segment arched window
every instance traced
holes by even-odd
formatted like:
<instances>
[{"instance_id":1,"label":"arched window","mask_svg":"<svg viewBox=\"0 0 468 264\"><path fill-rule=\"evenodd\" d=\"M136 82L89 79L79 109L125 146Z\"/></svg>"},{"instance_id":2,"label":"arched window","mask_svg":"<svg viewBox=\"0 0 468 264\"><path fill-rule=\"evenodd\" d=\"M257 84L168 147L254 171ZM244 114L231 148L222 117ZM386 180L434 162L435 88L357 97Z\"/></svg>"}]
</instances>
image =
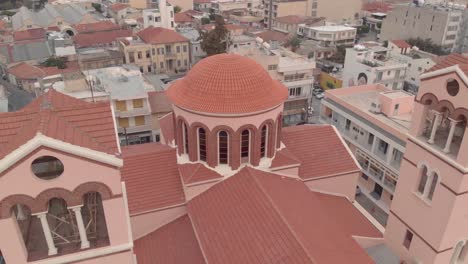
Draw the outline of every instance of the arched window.
<instances>
[{"instance_id":1,"label":"arched window","mask_svg":"<svg viewBox=\"0 0 468 264\"><path fill-rule=\"evenodd\" d=\"M228 142L229 138L227 132L225 131L220 131L218 135L218 139L219 157L219 163L222 164L228 164Z\"/></svg>"},{"instance_id":2,"label":"arched window","mask_svg":"<svg viewBox=\"0 0 468 264\"><path fill-rule=\"evenodd\" d=\"M87 192L83 197L83 206L81 210L82 217L84 224L86 228L86 233L88 240L93 241L98 241L101 243L108 243L109 241L108 232L105 217L101 194L97 192Z\"/></svg>"},{"instance_id":3,"label":"arched window","mask_svg":"<svg viewBox=\"0 0 468 264\"><path fill-rule=\"evenodd\" d=\"M268 130L267 125L264 125L261 130L261 142L260 149L261 157L265 157L266 156L267 148L267 134Z\"/></svg>"},{"instance_id":4,"label":"arched window","mask_svg":"<svg viewBox=\"0 0 468 264\"><path fill-rule=\"evenodd\" d=\"M427 197L430 200L432 200L435 189L438 181L438 177L437 173L434 173L432 177L432 181L431 182L429 191Z\"/></svg>"},{"instance_id":5,"label":"arched window","mask_svg":"<svg viewBox=\"0 0 468 264\"><path fill-rule=\"evenodd\" d=\"M187 154L188 154L189 149L188 140L188 131L187 124L185 123L183 123L183 135L184 149L184 153Z\"/></svg>"},{"instance_id":6,"label":"arched window","mask_svg":"<svg viewBox=\"0 0 468 264\"><path fill-rule=\"evenodd\" d=\"M423 165L421 169L420 170L420 177L418 187L418 193L422 194L420 195L424 194L424 192L428 176L427 173L427 167Z\"/></svg>"},{"instance_id":7,"label":"arched window","mask_svg":"<svg viewBox=\"0 0 468 264\"><path fill-rule=\"evenodd\" d=\"M250 132L247 128L246 130L243 130L241 134L241 161L244 163L249 162L250 153Z\"/></svg>"},{"instance_id":8,"label":"arched window","mask_svg":"<svg viewBox=\"0 0 468 264\"><path fill-rule=\"evenodd\" d=\"M206 161L206 134L204 129L202 128L198 128L198 136L199 154L199 159L202 161Z\"/></svg>"}]
</instances>

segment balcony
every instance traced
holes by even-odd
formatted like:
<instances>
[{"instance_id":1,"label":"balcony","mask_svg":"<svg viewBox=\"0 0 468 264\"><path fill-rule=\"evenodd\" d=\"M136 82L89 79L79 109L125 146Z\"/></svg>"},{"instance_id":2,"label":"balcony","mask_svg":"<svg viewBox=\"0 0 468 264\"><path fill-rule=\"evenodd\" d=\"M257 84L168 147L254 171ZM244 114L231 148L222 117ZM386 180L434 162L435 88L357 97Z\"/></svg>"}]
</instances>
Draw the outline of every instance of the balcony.
<instances>
[{"instance_id":1,"label":"balcony","mask_svg":"<svg viewBox=\"0 0 468 264\"><path fill-rule=\"evenodd\" d=\"M147 131L151 131L152 127L150 124L145 124L145 125L129 127L125 129L121 127L118 127L118 133L121 134L125 133L126 132L128 134L143 132Z\"/></svg>"},{"instance_id":2,"label":"balcony","mask_svg":"<svg viewBox=\"0 0 468 264\"><path fill-rule=\"evenodd\" d=\"M376 182L383 186L384 189L390 193L393 194L395 190L398 177L394 173L389 170L382 164L378 161L374 159L359 149L356 152L356 158L362 168L364 174L365 174L371 178Z\"/></svg>"},{"instance_id":3,"label":"balcony","mask_svg":"<svg viewBox=\"0 0 468 264\"><path fill-rule=\"evenodd\" d=\"M133 108L135 109L131 109L124 111L115 110L115 116L118 117L122 117L122 118L138 116L146 115L150 115L151 113L149 109L147 108Z\"/></svg>"}]
</instances>

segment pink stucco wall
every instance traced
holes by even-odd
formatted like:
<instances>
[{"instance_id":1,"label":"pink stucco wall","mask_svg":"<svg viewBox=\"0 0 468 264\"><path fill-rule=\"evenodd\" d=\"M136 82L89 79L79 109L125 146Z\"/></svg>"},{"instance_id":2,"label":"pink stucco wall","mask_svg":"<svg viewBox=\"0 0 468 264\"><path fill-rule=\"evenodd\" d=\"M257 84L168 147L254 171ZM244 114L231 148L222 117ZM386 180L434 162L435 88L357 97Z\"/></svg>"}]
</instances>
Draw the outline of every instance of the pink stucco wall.
<instances>
[{"instance_id":1,"label":"pink stucco wall","mask_svg":"<svg viewBox=\"0 0 468 264\"><path fill-rule=\"evenodd\" d=\"M360 172L354 172L356 173L347 174L335 177L322 178L320 179L304 182L311 190L317 190L331 193L340 194L346 196L350 201L354 201L356 189L357 182Z\"/></svg>"},{"instance_id":2,"label":"pink stucco wall","mask_svg":"<svg viewBox=\"0 0 468 264\"><path fill-rule=\"evenodd\" d=\"M414 98L415 97L409 94L406 96L402 96L394 98L391 98L390 93L395 93L393 90L392 92L382 93L379 96L379 101L381 104L381 109L384 114L390 117L393 116L398 115L407 114L411 113L413 109ZM399 105L397 113L395 113L394 109L397 104ZM404 94L404 92L398 91L398 93Z\"/></svg>"},{"instance_id":3,"label":"pink stucco wall","mask_svg":"<svg viewBox=\"0 0 468 264\"><path fill-rule=\"evenodd\" d=\"M185 206L178 206L180 207L175 207L163 210L153 212L134 216L131 216L131 224L132 228L133 238L135 240L154 231L160 227L183 215L187 213Z\"/></svg>"},{"instance_id":4,"label":"pink stucco wall","mask_svg":"<svg viewBox=\"0 0 468 264\"><path fill-rule=\"evenodd\" d=\"M282 169L273 169L272 172L285 175L291 176L297 178L299 178L299 166L297 167Z\"/></svg>"},{"instance_id":5,"label":"pink stucco wall","mask_svg":"<svg viewBox=\"0 0 468 264\"><path fill-rule=\"evenodd\" d=\"M266 120L270 119L275 120L283 110L283 106L281 105L277 107L268 111L262 113L245 116L205 116L187 111L186 111L175 106L173 107L175 115L177 116L181 115L186 119L189 125L195 122L200 122L207 126L210 130L214 128L219 125L223 125L228 126L235 130L244 125L249 124L259 127Z\"/></svg>"},{"instance_id":6,"label":"pink stucco wall","mask_svg":"<svg viewBox=\"0 0 468 264\"><path fill-rule=\"evenodd\" d=\"M25 247L23 241L19 227L14 217L4 219L0 220L0 232L2 239L0 239L0 249L7 263L17 263L19 264L27 262L27 252Z\"/></svg>"},{"instance_id":7,"label":"pink stucco wall","mask_svg":"<svg viewBox=\"0 0 468 264\"><path fill-rule=\"evenodd\" d=\"M111 246L121 244L128 243L132 241L132 239L129 235L128 224L126 216L124 201L123 197L117 197L119 198L105 200L103 203L108 233Z\"/></svg>"},{"instance_id":8,"label":"pink stucco wall","mask_svg":"<svg viewBox=\"0 0 468 264\"><path fill-rule=\"evenodd\" d=\"M201 184L186 185L184 189L185 193L186 200L189 201L198 195L202 193L210 188L217 183L221 181L219 180L215 181L206 182Z\"/></svg>"},{"instance_id":9,"label":"pink stucco wall","mask_svg":"<svg viewBox=\"0 0 468 264\"><path fill-rule=\"evenodd\" d=\"M36 153L27 158L0 178L0 200L10 195L19 194L23 194L35 197L43 191L52 188L63 188L72 191L78 186L83 183L90 182L100 182L106 184L111 190L114 195L121 194L120 173L118 169L93 162L67 154L46 149L41 149ZM48 155L58 158L64 164L64 171L62 175L54 179L48 180L43 180L38 178L32 173L30 165L37 157Z\"/></svg>"}]
</instances>

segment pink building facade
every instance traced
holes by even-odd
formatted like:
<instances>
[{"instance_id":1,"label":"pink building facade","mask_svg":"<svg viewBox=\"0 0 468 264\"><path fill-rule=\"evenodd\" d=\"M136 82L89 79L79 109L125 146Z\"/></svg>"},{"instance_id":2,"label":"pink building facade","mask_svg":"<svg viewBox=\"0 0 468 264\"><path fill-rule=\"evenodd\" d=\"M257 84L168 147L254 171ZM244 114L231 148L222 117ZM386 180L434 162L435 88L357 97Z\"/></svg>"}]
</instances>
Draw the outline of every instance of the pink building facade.
<instances>
[{"instance_id":1,"label":"pink building facade","mask_svg":"<svg viewBox=\"0 0 468 264\"><path fill-rule=\"evenodd\" d=\"M407 263L448 263L453 264L468 263L466 240L468 236L466 213L468 182L466 178L468 161L468 141L465 137L468 113L466 109L466 104L468 96L467 58L454 54L449 57L421 76L421 86L415 100L413 119L408 135L407 146L401 166L400 178L395 193L385 234L386 243Z\"/></svg>"}]
</instances>

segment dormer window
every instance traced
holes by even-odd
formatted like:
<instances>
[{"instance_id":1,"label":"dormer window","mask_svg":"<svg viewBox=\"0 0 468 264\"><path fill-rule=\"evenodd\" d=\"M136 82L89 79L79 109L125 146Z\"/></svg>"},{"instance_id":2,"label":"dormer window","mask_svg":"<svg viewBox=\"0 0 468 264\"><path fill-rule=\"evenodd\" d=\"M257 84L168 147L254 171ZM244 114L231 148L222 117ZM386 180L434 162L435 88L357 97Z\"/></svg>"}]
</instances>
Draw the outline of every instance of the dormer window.
<instances>
[{"instance_id":1,"label":"dormer window","mask_svg":"<svg viewBox=\"0 0 468 264\"><path fill-rule=\"evenodd\" d=\"M60 160L52 156L41 156L33 161L31 165L31 169L35 176L36 176L41 179L46 180L54 179L62 174L64 170L64 166Z\"/></svg>"},{"instance_id":2,"label":"dormer window","mask_svg":"<svg viewBox=\"0 0 468 264\"><path fill-rule=\"evenodd\" d=\"M459 89L459 84L457 80L453 79L449 79L447 82L446 89L448 94L452 96L456 96L458 94L460 87Z\"/></svg>"}]
</instances>

